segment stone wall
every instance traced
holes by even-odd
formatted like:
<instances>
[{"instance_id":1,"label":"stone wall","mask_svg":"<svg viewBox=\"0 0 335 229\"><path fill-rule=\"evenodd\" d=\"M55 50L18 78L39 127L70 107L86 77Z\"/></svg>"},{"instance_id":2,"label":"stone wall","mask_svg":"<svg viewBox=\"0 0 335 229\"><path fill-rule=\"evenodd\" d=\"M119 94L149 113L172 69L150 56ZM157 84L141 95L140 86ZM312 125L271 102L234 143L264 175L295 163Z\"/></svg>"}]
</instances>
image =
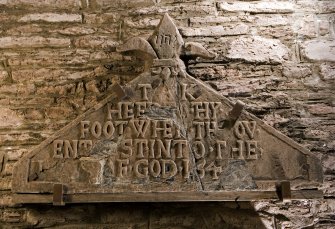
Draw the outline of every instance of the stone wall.
<instances>
[{"instance_id":1,"label":"stone wall","mask_svg":"<svg viewBox=\"0 0 335 229\"><path fill-rule=\"evenodd\" d=\"M71 228L273 228L332 228L335 224L335 93L335 2L331 0L267 0L261 1L207 0L40 0L0 0L0 224L0 228L52 227ZM246 109L307 148L322 160L324 171L324 200L311 200L282 202L278 201L242 203L151 203L84 204L56 207L45 205L33 205L13 206L11 192L11 176L14 164L24 154L106 96L114 82L122 84L130 80L143 71L143 64L139 60L116 53L115 46L134 36L149 37L165 11L174 19L185 40L199 42L218 55L215 60L185 60L190 74L204 81L233 101L241 100L247 104Z\"/></svg>"}]
</instances>

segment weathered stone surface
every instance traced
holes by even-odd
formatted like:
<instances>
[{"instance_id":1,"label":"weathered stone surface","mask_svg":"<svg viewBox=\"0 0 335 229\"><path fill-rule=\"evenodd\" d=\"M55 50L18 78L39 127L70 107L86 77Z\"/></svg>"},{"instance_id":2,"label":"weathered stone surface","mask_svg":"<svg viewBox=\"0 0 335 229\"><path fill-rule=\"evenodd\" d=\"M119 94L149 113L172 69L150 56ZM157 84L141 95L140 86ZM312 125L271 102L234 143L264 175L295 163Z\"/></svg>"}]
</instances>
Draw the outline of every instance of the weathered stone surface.
<instances>
[{"instance_id":1,"label":"weathered stone surface","mask_svg":"<svg viewBox=\"0 0 335 229\"><path fill-rule=\"evenodd\" d=\"M6 108L0 108L0 127L14 127L18 126L22 124L22 118L14 111L10 109Z\"/></svg>"},{"instance_id":2,"label":"weathered stone surface","mask_svg":"<svg viewBox=\"0 0 335 229\"><path fill-rule=\"evenodd\" d=\"M33 1L27 0L1 0L0 3L0 5L4 5L12 7L20 7L31 6L38 7L57 8L69 9L74 8L79 9L80 6L81 8L81 2L76 0L42 0L31 2Z\"/></svg>"},{"instance_id":3,"label":"weathered stone surface","mask_svg":"<svg viewBox=\"0 0 335 229\"><path fill-rule=\"evenodd\" d=\"M288 55L289 51L287 47L277 40L269 39L257 36L251 37L242 37L235 40L231 43L228 50L227 57L231 59L241 59L250 62L257 62L276 63L280 63L287 59L288 59Z\"/></svg>"},{"instance_id":4,"label":"weathered stone surface","mask_svg":"<svg viewBox=\"0 0 335 229\"><path fill-rule=\"evenodd\" d=\"M303 53L305 57L311 60L320 61L335 61L335 41L333 40L309 40L311 41L304 42L303 45Z\"/></svg>"},{"instance_id":5,"label":"weathered stone surface","mask_svg":"<svg viewBox=\"0 0 335 229\"><path fill-rule=\"evenodd\" d=\"M238 25L224 26L212 26L204 28L181 28L181 34L187 37L187 36L191 37L198 36L224 36L239 35L246 34L249 32L249 28L247 25L243 24L236 24Z\"/></svg>"},{"instance_id":6,"label":"weathered stone surface","mask_svg":"<svg viewBox=\"0 0 335 229\"><path fill-rule=\"evenodd\" d=\"M324 63L320 65L320 73L323 79L328 80L334 80L335 78L335 64L325 63Z\"/></svg>"},{"instance_id":7,"label":"weathered stone surface","mask_svg":"<svg viewBox=\"0 0 335 229\"><path fill-rule=\"evenodd\" d=\"M257 2L232 2L220 1L216 4L218 4L219 9L224 11L231 12L237 12L242 11L256 13L292 13L294 10L294 5L290 2L286 1L274 2L267 1Z\"/></svg>"},{"instance_id":8,"label":"weathered stone surface","mask_svg":"<svg viewBox=\"0 0 335 229\"><path fill-rule=\"evenodd\" d=\"M208 15L210 16L202 17L194 17L190 18L190 27L203 25L207 26L210 25L210 26L223 24L226 23L237 22L244 19L244 17L242 16L216 16Z\"/></svg>"},{"instance_id":9,"label":"weathered stone surface","mask_svg":"<svg viewBox=\"0 0 335 229\"><path fill-rule=\"evenodd\" d=\"M269 15L263 14L261 15L256 15L254 20L256 25L259 26L279 26L288 25L289 23L290 18L286 17L288 16L280 15Z\"/></svg>"},{"instance_id":10,"label":"weathered stone surface","mask_svg":"<svg viewBox=\"0 0 335 229\"><path fill-rule=\"evenodd\" d=\"M22 22L32 22L36 21L55 22L81 22L82 20L82 16L79 14L65 14L47 13L44 13L40 14L29 14L24 16L17 21Z\"/></svg>"},{"instance_id":11,"label":"weathered stone surface","mask_svg":"<svg viewBox=\"0 0 335 229\"><path fill-rule=\"evenodd\" d=\"M119 44L118 43L116 40L109 36L102 36L90 35L86 35L88 36L83 36L78 38L74 41L74 45L79 48L101 48L114 47Z\"/></svg>"},{"instance_id":12,"label":"weathered stone surface","mask_svg":"<svg viewBox=\"0 0 335 229\"><path fill-rule=\"evenodd\" d=\"M283 64L283 76L290 78L304 78L309 77L311 76L313 72L313 68L311 64L299 64L292 62L285 62L287 63Z\"/></svg>"},{"instance_id":13,"label":"weathered stone surface","mask_svg":"<svg viewBox=\"0 0 335 229\"><path fill-rule=\"evenodd\" d=\"M71 43L70 39L66 38L58 38L48 37L35 36L31 37L0 37L0 48L21 48L29 47L27 48L50 47L68 47L72 44Z\"/></svg>"}]
</instances>

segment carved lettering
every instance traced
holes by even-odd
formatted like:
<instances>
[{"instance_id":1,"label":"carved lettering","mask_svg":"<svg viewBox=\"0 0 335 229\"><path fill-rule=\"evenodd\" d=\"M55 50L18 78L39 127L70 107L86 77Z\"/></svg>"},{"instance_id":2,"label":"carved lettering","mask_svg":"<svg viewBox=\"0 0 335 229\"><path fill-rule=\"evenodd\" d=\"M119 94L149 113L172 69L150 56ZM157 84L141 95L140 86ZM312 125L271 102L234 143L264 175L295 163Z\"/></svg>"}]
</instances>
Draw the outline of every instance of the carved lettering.
<instances>
[{"instance_id":1,"label":"carved lettering","mask_svg":"<svg viewBox=\"0 0 335 229\"><path fill-rule=\"evenodd\" d=\"M78 144L78 140L54 140L53 145L53 153L54 151L53 158L63 159L61 158L77 158L78 154L78 145L79 145L83 144L81 142L83 141L79 140L80 144Z\"/></svg>"},{"instance_id":2,"label":"carved lettering","mask_svg":"<svg viewBox=\"0 0 335 229\"><path fill-rule=\"evenodd\" d=\"M116 162L117 160L118 168L118 174L117 176L121 178L127 176L128 171L129 159L117 159Z\"/></svg>"},{"instance_id":3,"label":"carved lettering","mask_svg":"<svg viewBox=\"0 0 335 229\"><path fill-rule=\"evenodd\" d=\"M139 178L147 178L148 176L148 160L146 159L142 159L137 161L134 163L134 172L136 177Z\"/></svg>"},{"instance_id":4,"label":"carved lettering","mask_svg":"<svg viewBox=\"0 0 335 229\"><path fill-rule=\"evenodd\" d=\"M149 171L151 175L151 176L156 177L158 177L160 175L161 171L161 166L158 160L153 159L150 163L149 167Z\"/></svg>"},{"instance_id":5,"label":"carved lettering","mask_svg":"<svg viewBox=\"0 0 335 229\"><path fill-rule=\"evenodd\" d=\"M189 161L188 159L184 159L182 160L183 164L183 178L188 179L190 176Z\"/></svg>"},{"instance_id":6,"label":"carved lettering","mask_svg":"<svg viewBox=\"0 0 335 229\"><path fill-rule=\"evenodd\" d=\"M118 135L123 135L125 130L125 125L129 124L128 123L128 121L115 121L115 126L118 127Z\"/></svg>"},{"instance_id":7,"label":"carved lettering","mask_svg":"<svg viewBox=\"0 0 335 229\"><path fill-rule=\"evenodd\" d=\"M161 165L162 171L162 178L167 179L175 176L177 173L178 172L176 163L172 160L168 160L162 159L161 161L162 163L162 167Z\"/></svg>"},{"instance_id":8,"label":"carved lettering","mask_svg":"<svg viewBox=\"0 0 335 229\"><path fill-rule=\"evenodd\" d=\"M194 115L194 119L197 120L216 120L217 116L217 110L219 106L222 103L218 102L191 102L191 105L193 109Z\"/></svg>"},{"instance_id":9,"label":"carved lettering","mask_svg":"<svg viewBox=\"0 0 335 229\"><path fill-rule=\"evenodd\" d=\"M158 139L156 140L157 150L156 158L161 158L162 156L162 152L164 156L164 158L171 158L171 152L170 154L171 148L171 141L173 140L168 139L164 140L164 144L162 140Z\"/></svg>"},{"instance_id":10,"label":"carved lettering","mask_svg":"<svg viewBox=\"0 0 335 229\"><path fill-rule=\"evenodd\" d=\"M198 159L203 158L205 155L205 148L204 144L200 141L196 141L192 144L194 145L193 151L194 151L195 158Z\"/></svg>"},{"instance_id":11,"label":"carved lettering","mask_svg":"<svg viewBox=\"0 0 335 229\"><path fill-rule=\"evenodd\" d=\"M181 101L185 101L189 100L191 101L195 100L195 99L192 94L191 94L187 91L188 85L186 84L182 84L184 83L180 84L180 90L181 94L180 92L181 96L180 94Z\"/></svg>"},{"instance_id":12,"label":"carved lettering","mask_svg":"<svg viewBox=\"0 0 335 229\"><path fill-rule=\"evenodd\" d=\"M214 180L218 180L219 178L219 176L218 176L222 171L222 170L221 166L216 166L214 162L210 163L206 168L206 171L208 171L212 172L212 179Z\"/></svg>"},{"instance_id":13,"label":"carved lettering","mask_svg":"<svg viewBox=\"0 0 335 229\"><path fill-rule=\"evenodd\" d=\"M133 153L132 148L133 150L132 143L133 145L133 140L131 139L123 139L121 142L121 150L122 150L120 154L122 158L129 158Z\"/></svg>"},{"instance_id":14,"label":"carved lettering","mask_svg":"<svg viewBox=\"0 0 335 229\"><path fill-rule=\"evenodd\" d=\"M216 150L217 148L216 154L216 158L217 160L221 160L223 159L222 155L222 151L223 147L225 149L227 145L226 146L226 141L223 141L217 140L216 145Z\"/></svg>"},{"instance_id":15,"label":"carved lettering","mask_svg":"<svg viewBox=\"0 0 335 229\"><path fill-rule=\"evenodd\" d=\"M136 137L139 137L144 138L147 130L150 123L150 120L140 119L134 119L136 120L131 120L130 122L132 125L133 129L137 135Z\"/></svg>"},{"instance_id":16,"label":"carved lettering","mask_svg":"<svg viewBox=\"0 0 335 229\"><path fill-rule=\"evenodd\" d=\"M247 134L250 139L252 139L254 138L254 134L256 129L256 121L237 121L235 125L234 132L235 136L239 139L243 139L246 134Z\"/></svg>"},{"instance_id":17,"label":"carved lettering","mask_svg":"<svg viewBox=\"0 0 335 229\"><path fill-rule=\"evenodd\" d=\"M247 140L246 143L247 159L257 159L258 157L256 153L257 141Z\"/></svg>"},{"instance_id":18,"label":"carved lettering","mask_svg":"<svg viewBox=\"0 0 335 229\"><path fill-rule=\"evenodd\" d=\"M197 170L199 173L199 178L204 178L205 174L205 167L206 161L203 157L197 164Z\"/></svg>"},{"instance_id":19,"label":"carved lettering","mask_svg":"<svg viewBox=\"0 0 335 229\"><path fill-rule=\"evenodd\" d=\"M153 126L152 136L153 138L157 138L158 136L158 132L161 132L162 137L165 138L172 138L172 121L170 120L152 120L152 128ZM159 124L160 122L160 126Z\"/></svg>"},{"instance_id":20,"label":"carved lettering","mask_svg":"<svg viewBox=\"0 0 335 229\"><path fill-rule=\"evenodd\" d=\"M237 140L236 143L237 147L233 147L232 149L231 156L232 159L254 159L252 160L258 159L257 150L257 145L258 145L257 141L251 140L247 140L245 141L241 140Z\"/></svg>"},{"instance_id":21,"label":"carved lettering","mask_svg":"<svg viewBox=\"0 0 335 229\"><path fill-rule=\"evenodd\" d=\"M149 100L148 97L147 89L151 89L151 87L152 89L151 84L138 84L138 88L142 90L141 91L142 100L147 101Z\"/></svg>"},{"instance_id":22,"label":"carved lettering","mask_svg":"<svg viewBox=\"0 0 335 229\"><path fill-rule=\"evenodd\" d=\"M233 147L232 149L231 158L234 159L243 159L243 143L245 143L241 140L237 140L236 143L237 147Z\"/></svg>"},{"instance_id":23,"label":"carved lettering","mask_svg":"<svg viewBox=\"0 0 335 229\"><path fill-rule=\"evenodd\" d=\"M86 138L86 136L89 132L89 127L90 121L81 121L81 138Z\"/></svg>"},{"instance_id":24,"label":"carved lettering","mask_svg":"<svg viewBox=\"0 0 335 229\"><path fill-rule=\"evenodd\" d=\"M62 140L54 140L53 143L53 149L54 155L53 153L53 158L63 158L62 148L63 148L64 141Z\"/></svg>"},{"instance_id":25,"label":"carved lettering","mask_svg":"<svg viewBox=\"0 0 335 229\"><path fill-rule=\"evenodd\" d=\"M202 130L204 126L204 122L198 122L194 121L193 124L195 127L195 137L197 140L201 140L202 138Z\"/></svg>"},{"instance_id":26,"label":"carved lettering","mask_svg":"<svg viewBox=\"0 0 335 229\"><path fill-rule=\"evenodd\" d=\"M147 153L148 151L148 140L146 139L136 139L134 140L136 147L137 145L137 154L136 158L144 158L144 153Z\"/></svg>"},{"instance_id":27,"label":"carved lettering","mask_svg":"<svg viewBox=\"0 0 335 229\"><path fill-rule=\"evenodd\" d=\"M178 158L188 158L188 150L187 152L188 147L187 140L174 140L175 154L177 159Z\"/></svg>"}]
</instances>

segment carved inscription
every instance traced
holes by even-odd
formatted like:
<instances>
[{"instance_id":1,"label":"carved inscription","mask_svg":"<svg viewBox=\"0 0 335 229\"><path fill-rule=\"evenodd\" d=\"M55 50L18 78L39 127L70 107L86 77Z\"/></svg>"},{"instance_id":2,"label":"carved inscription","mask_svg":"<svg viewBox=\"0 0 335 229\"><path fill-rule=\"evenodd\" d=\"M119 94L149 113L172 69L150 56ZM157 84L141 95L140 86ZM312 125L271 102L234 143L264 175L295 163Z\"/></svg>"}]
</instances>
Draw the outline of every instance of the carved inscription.
<instances>
[{"instance_id":1,"label":"carved inscription","mask_svg":"<svg viewBox=\"0 0 335 229\"><path fill-rule=\"evenodd\" d=\"M151 102L149 98L152 88L150 84L138 84L136 89L141 101L123 101L115 104L107 103L104 121L94 121L84 120L80 122L79 127L80 138L75 140L59 139L53 141L53 159L73 159L90 157L99 141L106 140L110 141L109 149L103 149L109 156L100 160L97 166L108 166L112 177L119 178L136 178L140 179L155 178L167 179L178 176L186 179L190 177L190 159L193 154L196 164L196 170L201 179L207 174L214 180L218 179L223 169L220 162L233 159L254 160L258 159L260 154L259 143L255 138L257 130L256 121L237 121L231 131L236 140L232 142L225 139L219 139L218 133L223 130L218 128L218 112L222 105L220 101L211 102L203 101L195 101L189 90L192 85L180 84L179 96L181 100L188 103L191 114L191 130L188 134L189 138L182 136L181 131L174 121L168 118L153 119L146 116L146 110L153 106L160 106L159 104ZM81 159L85 170L90 166L94 166L92 161ZM208 139L216 139L209 142Z\"/></svg>"},{"instance_id":2,"label":"carved inscription","mask_svg":"<svg viewBox=\"0 0 335 229\"><path fill-rule=\"evenodd\" d=\"M15 193L35 193L26 198L30 200L37 193L43 193L42 198L45 202L51 192L57 191L57 187L62 187L69 200L92 201L154 201L187 200L235 200L240 196L239 191L258 190L268 191L279 179L291 181L294 188L305 187L311 180L311 187L322 181L322 168L318 159L303 148L250 114L243 110L244 104L240 101L234 105L227 99L187 73L187 67L182 59L193 59L197 58L214 59L217 55L206 50L201 44L191 41L184 42L172 19L166 13L148 41L138 36L115 48L119 52L135 56L143 61L145 71L127 83L124 88L117 84L111 87L112 94L107 97L31 151L28 155L24 155L16 165L13 173L12 188ZM6 156L0 153L0 174L5 175ZM243 199L253 199L256 193L247 192Z\"/></svg>"}]
</instances>

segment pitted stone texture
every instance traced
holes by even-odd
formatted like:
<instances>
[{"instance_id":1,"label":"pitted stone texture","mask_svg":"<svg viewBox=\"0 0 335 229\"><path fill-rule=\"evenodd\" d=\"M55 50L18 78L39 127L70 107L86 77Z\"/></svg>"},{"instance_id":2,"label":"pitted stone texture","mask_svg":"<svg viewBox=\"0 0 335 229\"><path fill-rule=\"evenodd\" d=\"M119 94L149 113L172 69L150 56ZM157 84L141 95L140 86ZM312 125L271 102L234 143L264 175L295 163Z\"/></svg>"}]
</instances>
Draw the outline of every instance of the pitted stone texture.
<instances>
[{"instance_id":1,"label":"pitted stone texture","mask_svg":"<svg viewBox=\"0 0 335 229\"><path fill-rule=\"evenodd\" d=\"M231 59L237 59L244 60L250 62L254 62L277 63L281 63L288 58L289 51L287 47L277 40L269 39L257 36L251 37L241 37L233 41L230 45L228 52L227 57Z\"/></svg>"},{"instance_id":2,"label":"pitted stone texture","mask_svg":"<svg viewBox=\"0 0 335 229\"><path fill-rule=\"evenodd\" d=\"M330 61L335 62L335 40L323 40L316 39L305 42L303 45L303 53L306 58L310 60L319 61Z\"/></svg>"}]
</instances>

